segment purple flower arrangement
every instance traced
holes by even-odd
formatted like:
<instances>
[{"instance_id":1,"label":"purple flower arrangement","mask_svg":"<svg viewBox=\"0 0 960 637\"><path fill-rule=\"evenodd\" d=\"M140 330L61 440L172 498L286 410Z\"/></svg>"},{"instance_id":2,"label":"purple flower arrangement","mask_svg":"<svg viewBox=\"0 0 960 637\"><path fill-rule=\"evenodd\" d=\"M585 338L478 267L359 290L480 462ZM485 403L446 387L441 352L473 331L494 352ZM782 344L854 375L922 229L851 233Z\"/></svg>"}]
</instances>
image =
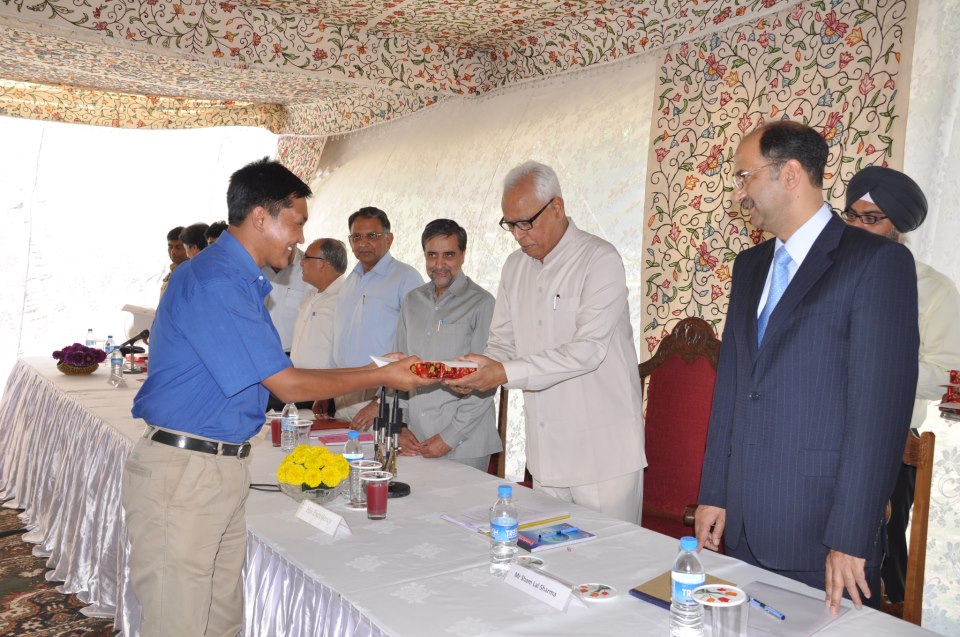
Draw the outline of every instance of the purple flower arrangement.
<instances>
[{"instance_id":1,"label":"purple flower arrangement","mask_svg":"<svg viewBox=\"0 0 960 637\"><path fill-rule=\"evenodd\" d=\"M73 344L53 352L52 357L62 363L74 367L85 367L102 362L106 359L106 353L100 349L88 347L78 343Z\"/></svg>"}]
</instances>

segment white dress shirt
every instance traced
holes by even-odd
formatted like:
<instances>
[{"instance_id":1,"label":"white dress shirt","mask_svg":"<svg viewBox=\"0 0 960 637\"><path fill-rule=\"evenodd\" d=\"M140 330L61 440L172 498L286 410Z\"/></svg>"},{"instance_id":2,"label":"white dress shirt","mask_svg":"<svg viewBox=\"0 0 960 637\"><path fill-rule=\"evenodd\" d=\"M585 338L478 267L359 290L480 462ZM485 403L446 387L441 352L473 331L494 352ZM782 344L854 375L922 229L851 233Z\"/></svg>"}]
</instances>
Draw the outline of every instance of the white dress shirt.
<instances>
[{"instance_id":1,"label":"white dress shirt","mask_svg":"<svg viewBox=\"0 0 960 637\"><path fill-rule=\"evenodd\" d=\"M638 365L628 307L624 267L620 255L610 243L579 229L571 219L567 231L541 263L518 250L508 257L503 268L486 354L503 364L508 380L506 387L524 390L527 463L529 471L545 486L565 487L596 483L641 470L646 466Z\"/></svg>"},{"instance_id":2,"label":"white dress shirt","mask_svg":"<svg viewBox=\"0 0 960 637\"><path fill-rule=\"evenodd\" d=\"M316 290L304 298L293 330L291 352L291 359L295 367L313 369L333 369L333 336L334 326L333 321L337 297L343 285L343 278L339 277L322 292Z\"/></svg>"}]
</instances>

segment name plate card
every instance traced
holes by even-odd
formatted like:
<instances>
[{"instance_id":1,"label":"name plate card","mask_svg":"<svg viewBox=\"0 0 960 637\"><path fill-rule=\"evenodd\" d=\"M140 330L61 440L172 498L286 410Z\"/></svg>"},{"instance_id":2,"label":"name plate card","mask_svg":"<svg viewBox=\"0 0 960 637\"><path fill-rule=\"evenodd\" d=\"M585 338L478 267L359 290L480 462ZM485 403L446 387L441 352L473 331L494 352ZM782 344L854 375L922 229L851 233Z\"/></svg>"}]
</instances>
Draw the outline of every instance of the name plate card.
<instances>
[{"instance_id":1,"label":"name plate card","mask_svg":"<svg viewBox=\"0 0 960 637\"><path fill-rule=\"evenodd\" d=\"M574 593L570 583L557 579L538 569L530 568L514 563L506 574L505 582L511 586L563 612L571 599L579 599Z\"/></svg>"},{"instance_id":2,"label":"name plate card","mask_svg":"<svg viewBox=\"0 0 960 637\"><path fill-rule=\"evenodd\" d=\"M349 528L343 517L331 511L320 505L308 500L303 500L300 505L295 516L323 532L334 537L347 537L351 535Z\"/></svg>"}]
</instances>

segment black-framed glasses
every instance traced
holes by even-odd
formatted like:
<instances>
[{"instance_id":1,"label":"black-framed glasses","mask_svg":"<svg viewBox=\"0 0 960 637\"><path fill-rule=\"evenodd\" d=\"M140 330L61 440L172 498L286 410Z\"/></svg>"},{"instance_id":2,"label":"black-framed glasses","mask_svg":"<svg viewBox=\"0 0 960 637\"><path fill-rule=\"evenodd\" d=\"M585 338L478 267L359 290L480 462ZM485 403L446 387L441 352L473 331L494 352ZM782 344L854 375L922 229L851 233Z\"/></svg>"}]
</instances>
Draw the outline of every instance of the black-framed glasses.
<instances>
[{"instance_id":1,"label":"black-framed glasses","mask_svg":"<svg viewBox=\"0 0 960 637\"><path fill-rule=\"evenodd\" d=\"M738 171L733 174L733 183L736 189L742 189L744 186L748 178L759 171L772 166L778 166L784 163L781 161L773 161L750 170L742 170Z\"/></svg>"},{"instance_id":2,"label":"black-framed glasses","mask_svg":"<svg viewBox=\"0 0 960 637\"><path fill-rule=\"evenodd\" d=\"M303 254L302 259L326 260L326 258L322 256L314 256L304 255Z\"/></svg>"},{"instance_id":3,"label":"black-framed glasses","mask_svg":"<svg viewBox=\"0 0 960 637\"><path fill-rule=\"evenodd\" d=\"M358 243L365 239L370 242L374 242L390 234L390 232L369 232L364 234L358 233L354 233L348 236L349 241L353 244Z\"/></svg>"},{"instance_id":4,"label":"black-framed glasses","mask_svg":"<svg viewBox=\"0 0 960 637\"><path fill-rule=\"evenodd\" d=\"M530 230L532 227L535 221L551 204L556 199L553 197L534 215L527 219L512 221L508 221L503 216L499 222L499 226L506 231L511 232L518 229L524 231Z\"/></svg>"},{"instance_id":5,"label":"black-framed glasses","mask_svg":"<svg viewBox=\"0 0 960 637\"><path fill-rule=\"evenodd\" d=\"M840 216L847 222L850 223L858 221L866 225L872 225L880 221L889 218L885 215L881 214L877 211L863 214L857 214L852 208L848 208L840 212Z\"/></svg>"}]
</instances>

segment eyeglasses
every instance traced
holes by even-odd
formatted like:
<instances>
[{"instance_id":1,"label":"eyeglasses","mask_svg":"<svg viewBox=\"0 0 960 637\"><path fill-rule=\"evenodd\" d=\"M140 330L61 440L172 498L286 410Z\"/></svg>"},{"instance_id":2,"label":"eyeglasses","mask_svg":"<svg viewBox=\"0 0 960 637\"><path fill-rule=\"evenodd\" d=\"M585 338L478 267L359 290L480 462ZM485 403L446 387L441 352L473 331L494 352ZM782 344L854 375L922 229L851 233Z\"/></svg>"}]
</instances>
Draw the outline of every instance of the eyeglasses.
<instances>
[{"instance_id":1,"label":"eyeglasses","mask_svg":"<svg viewBox=\"0 0 960 637\"><path fill-rule=\"evenodd\" d=\"M880 221L888 218L886 215L873 213L859 214L854 211L850 208L847 208L840 213L840 215L846 222L850 223L858 221L866 225L872 225Z\"/></svg>"},{"instance_id":2,"label":"eyeglasses","mask_svg":"<svg viewBox=\"0 0 960 637\"><path fill-rule=\"evenodd\" d=\"M301 258L305 260L308 259L322 260L326 260L325 257L321 256L315 256L303 255Z\"/></svg>"},{"instance_id":3,"label":"eyeglasses","mask_svg":"<svg viewBox=\"0 0 960 637\"><path fill-rule=\"evenodd\" d=\"M531 229L535 220L546 210L555 199L555 197L549 200L539 211L528 219L513 221L508 221L503 216L499 222L499 226L506 231L511 232L517 229L524 231L527 231Z\"/></svg>"},{"instance_id":4,"label":"eyeglasses","mask_svg":"<svg viewBox=\"0 0 960 637\"><path fill-rule=\"evenodd\" d=\"M743 188L748 178L762 169L772 166L780 166L784 162L778 161L771 162L750 170L744 170L738 171L733 174L733 181L735 188L739 190Z\"/></svg>"},{"instance_id":5,"label":"eyeglasses","mask_svg":"<svg viewBox=\"0 0 960 637\"><path fill-rule=\"evenodd\" d=\"M365 234L355 233L348 236L349 241L354 244L359 243L365 239L370 242L374 242L390 234L390 232L370 232Z\"/></svg>"}]
</instances>

